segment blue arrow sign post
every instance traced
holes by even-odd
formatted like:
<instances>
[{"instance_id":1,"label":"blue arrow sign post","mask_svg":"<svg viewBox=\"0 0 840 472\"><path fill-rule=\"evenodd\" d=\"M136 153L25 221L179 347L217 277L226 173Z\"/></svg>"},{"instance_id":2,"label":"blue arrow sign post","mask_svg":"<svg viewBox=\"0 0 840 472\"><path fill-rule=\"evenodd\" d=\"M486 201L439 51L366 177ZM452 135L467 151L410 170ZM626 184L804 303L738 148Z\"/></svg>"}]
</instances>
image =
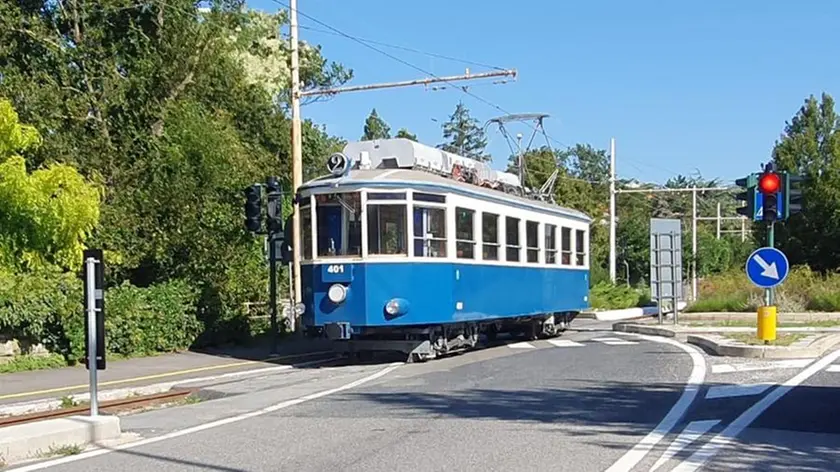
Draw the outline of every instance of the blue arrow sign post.
<instances>
[{"instance_id":1,"label":"blue arrow sign post","mask_svg":"<svg viewBox=\"0 0 840 472\"><path fill-rule=\"evenodd\" d=\"M785 279L789 272L789 264L788 260L783 252L773 247L763 247L756 250L748 257L746 265L746 274L752 283L761 288L769 289L780 285Z\"/></svg>"}]
</instances>

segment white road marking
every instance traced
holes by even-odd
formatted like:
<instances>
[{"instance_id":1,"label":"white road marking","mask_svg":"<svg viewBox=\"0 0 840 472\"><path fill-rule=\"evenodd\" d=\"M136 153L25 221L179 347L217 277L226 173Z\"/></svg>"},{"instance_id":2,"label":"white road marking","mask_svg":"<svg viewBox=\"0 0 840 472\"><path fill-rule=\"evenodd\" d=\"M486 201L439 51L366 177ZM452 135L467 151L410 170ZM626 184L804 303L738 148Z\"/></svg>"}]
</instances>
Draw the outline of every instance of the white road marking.
<instances>
[{"instance_id":1,"label":"white road marking","mask_svg":"<svg viewBox=\"0 0 840 472\"><path fill-rule=\"evenodd\" d=\"M139 447L191 434L263 415L313 400L354 388L384 376L396 369L404 363L393 363L373 374L335 388L318 392L279 403L257 410L243 414L218 420L162 435L116 446L109 449L98 449L76 455L70 456L13 469L16 472L30 472L107 454L116 451Z\"/></svg>"},{"instance_id":2,"label":"white road marking","mask_svg":"<svg viewBox=\"0 0 840 472\"><path fill-rule=\"evenodd\" d=\"M601 342L608 345L631 345L638 344L637 342L624 340L622 339L610 337L604 338L593 338L592 341Z\"/></svg>"},{"instance_id":3,"label":"white road marking","mask_svg":"<svg viewBox=\"0 0 840 472\"><path fill-rule=\"evenodd\" d=\"M792 359L759 364L717 364L712 366L711 370L713 374L740 372L770 370L789 368L804 368L816 359L814 358L804 358L802 359Z\"/></svg>"},{"instance_id":4,"label":"white road marking","mask_svg":"<svg viewBox=\"0 0 840 472\"><path fill-rule=\"evenodd\" d=\"M515 349L528 349L535 348L535 346L527 342L518 342L520 343L508 344L509 349L510 348Z\"/></svg>"},{"instance_id":5,"label":"white road marking","mask_svg":"<svg viewBox=\"0 0 840 472\"><path fill-rule=\"evenodd\" d=\"M691 358L693 366L691 373L681 396L668 413L654 429L630 450L615 462L606 472L631 471L656 444L662 440L685 414L697 395L703 383L706 373L706 362L700 351L692 346L681 343L672 339L652 336L641 335L633 333L626 333L648 341L670 344L679 348L688 353Z\"/></svg>"},{"instance_id":6,"label":"white road marking","mask_svg":"<svg viewBox=\"0 0 840 472\"><path fill-rule=\"evenodd\" d=\"M729 398L729 397L746 396L759 395L773 386L777 384L774 383L761 383L757 384L724 385L711 387L704 398L708 399Z\"/></svg>"},{"instance_id":7,"label":"white road marking","mask_svg":"<svg viewBox=\"0 0 840 472\"><path fill-rule=\"evenodd\" d=\"M827 373L828 372L833 373L840 372L840 365L833 365L829 366L825 369Z\"/></svg>"},{"instance_id":8,"label":"white road marking","mask_svg":"<svg viewBox=\"0 0 840 472\"><path fill-rule=\"evenodd\" d=\"M584 346L584 344L577 342L569 340L548 340L549 343L557 347L577 347Z\"/></svg>"},{"instance_id":9,"label":"white road marking","mask_svg":"<svg viewBox=\"0 0 840 472\"><path fill-rule=\"evenodd\" d=\"M720 448L728 444L768 408L791 390L835 361L840 355L840 350L836 350L816 362L776 388L753 405L739 416L726 428L713 438L686 460L681 463L671 472L691 472L699 469L715 455Z\"/></svg>"},{"instance_id":10,"label":"white road marking","mask_svg":"<svg viewBox=\"0 0 840 472\"><path fill-rule=\"evenodd\" d=\"M671 444L650 470L652 472L675 456L679 452L720 422L720 420L704 420L702 421L695 421L688 424L681 433Z\"/></svg>"}]
</instances>

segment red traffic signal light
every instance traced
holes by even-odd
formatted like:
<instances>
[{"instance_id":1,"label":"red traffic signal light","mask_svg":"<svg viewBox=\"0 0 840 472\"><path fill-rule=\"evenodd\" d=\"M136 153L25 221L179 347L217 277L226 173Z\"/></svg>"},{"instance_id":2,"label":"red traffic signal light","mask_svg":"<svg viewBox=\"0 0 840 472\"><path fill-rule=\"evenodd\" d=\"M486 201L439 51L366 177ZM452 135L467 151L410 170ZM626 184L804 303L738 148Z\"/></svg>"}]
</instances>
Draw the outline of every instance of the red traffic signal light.
<instances>
[{"instance_id":1,"label":"red traffic signal light","mask_svg":"<svg viewBox=\"0 0 840 472\"><path fill-rule=\"evenodd\" d=\"M772 172L761 175L758 184L759 190L765 195L777 193L780 189L781 185L781 180L778 174Z\"/></svg>"}]
</instances>

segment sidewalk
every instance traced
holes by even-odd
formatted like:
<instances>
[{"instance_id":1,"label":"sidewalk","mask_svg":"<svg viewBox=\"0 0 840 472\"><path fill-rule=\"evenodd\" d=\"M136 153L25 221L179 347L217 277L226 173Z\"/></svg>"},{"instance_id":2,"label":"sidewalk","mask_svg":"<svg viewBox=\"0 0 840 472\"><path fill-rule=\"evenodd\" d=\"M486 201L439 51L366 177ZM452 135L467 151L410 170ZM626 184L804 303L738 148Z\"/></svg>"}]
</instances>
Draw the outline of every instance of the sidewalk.
<instances>
[{"instance_id":1,"label":"sidewalk","mask_svg":"<svg viewBox=\"0 0 840 472\"><path fill-rule=\"evenodd\" d=\"M320 340L288 338L280 342L277 356L271 356L267 345L249 348L217 349L204 352L188 352L165 354L151 357L108 361L106 370L98 372L99 391L145 386L163 382L169 382L249 370L270 366L295 364L332 356L327 344ZM80 364L80 366L5 374L0 374L0 407L43 400L55 400L71 394L88 393L89 372Z\"/></svg>"}]
</instances>

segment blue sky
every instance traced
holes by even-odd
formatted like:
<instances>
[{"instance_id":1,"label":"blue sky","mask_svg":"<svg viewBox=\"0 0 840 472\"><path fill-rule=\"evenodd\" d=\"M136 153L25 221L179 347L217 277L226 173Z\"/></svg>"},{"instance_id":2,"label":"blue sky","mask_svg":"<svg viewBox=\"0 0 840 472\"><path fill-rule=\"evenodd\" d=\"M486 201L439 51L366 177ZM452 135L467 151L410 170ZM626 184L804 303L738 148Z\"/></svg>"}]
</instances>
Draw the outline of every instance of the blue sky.
<instances>
[{"instance_id":1,"label":"blue sky","mask_svg":"<svg viewBox=\"0 0 840 472\"><path fill-rule=\"evenodd\" d=\"M840 17L840 1L814 0L801 4L776 0L712 0L704 2L624 1L617 0L506 2L495 0L427 0L420 2L376 0L299 0L300 11L352 36L501 67L518 69L517 81L495 86L486 81L471 83L470 91L509 113L543 112L551 115L545 126L550 137L566 146L581 142L608 150L610 137L616 138L618 176L661 183L678 173L701 172L704 177L729 181L759 169L759 163L767 161L775 140L809 94L838 93L840 63L837 58L836 18ZM441 126L460 99L481 122L505 113L451 87L435 92L415 87L344 94L303 108L303 115L327 126L329 132L354 141L362 135L364 120L374 106L395 132L402 126L417 134L420 141L433 146L442 141ZM339 35L323 33L327 28L301 15L301 39L323 46L324 56L354 69L353 85L420 78L427 75ZM488 69L378 45L374 45L438 77ZM496 167L503 167L509 154L507 144L495 126L487 132ZM249 6L273 12L287 0L249 0ZM530 137L531 128L521 124L511 131Z\"/></svg>"}]
</instances>

